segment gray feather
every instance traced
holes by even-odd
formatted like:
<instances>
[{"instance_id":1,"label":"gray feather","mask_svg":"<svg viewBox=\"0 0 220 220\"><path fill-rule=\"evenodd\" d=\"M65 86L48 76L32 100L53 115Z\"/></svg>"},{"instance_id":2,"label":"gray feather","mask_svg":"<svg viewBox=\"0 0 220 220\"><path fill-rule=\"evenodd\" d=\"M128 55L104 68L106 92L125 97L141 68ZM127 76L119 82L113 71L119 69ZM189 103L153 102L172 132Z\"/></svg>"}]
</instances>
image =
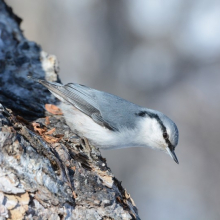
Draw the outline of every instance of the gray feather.
<instances>
[{"instance_id":1,"label":"gray feather","mask_svg":"<svg viewBox=\"0 0 220 220\"><path fill-rule=\"evenodd\" d=\"M134 120L135 115L138 111L143 109L143 108L125 100L117 96L104 92L100 91L84 86L77 84L70 83L64 86L67 90L71 91L72 98L70 99L75 100L76 92L80 100L79 102L83 103L80 110L88 109L88 104L95 108L96 112L91 111L90 116L96 122L104 123L104 126L110 127L113 130L118 130L125 127L129 129L135 128L135 124L138 120ZM95 119L94 117L93 113L96 113Z\"/></svg>"},{"instance_id":2,"label":"gray feather","mask_svg":"<svg viewBox=\"0 0 220 220\"><path fill-rule=\"evenodd\" d=\"M81 85L73 83L69 83L65 85L63 85L56 83L50 83L46 81L40 80L38 81L44 85L52 92L60 96L66 101L70 103L78 109L90 117L98 124L106 127L112 130L117 131L122 128L132 129L135 128L135 124L138 120L134 120L135 115L140 109L140 112L143 108L125 100L117 96L104 92L100 91Z\"/></svg>"}]
</instances>

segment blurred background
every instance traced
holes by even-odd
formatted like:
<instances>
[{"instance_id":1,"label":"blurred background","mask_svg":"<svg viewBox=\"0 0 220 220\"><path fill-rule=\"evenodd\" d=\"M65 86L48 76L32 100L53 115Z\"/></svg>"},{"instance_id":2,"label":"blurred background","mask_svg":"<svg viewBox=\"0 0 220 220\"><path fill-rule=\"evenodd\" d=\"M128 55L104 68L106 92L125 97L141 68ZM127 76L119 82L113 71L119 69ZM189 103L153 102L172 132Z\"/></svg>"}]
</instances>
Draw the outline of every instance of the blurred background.
<instances>
[{"instance_id":1,"label":"blurred background","mask_svg":"<svg viewBox=\"0 0 220 220\"><path fill-rule=\"evenodd\" d=\"M117 95L137 104L163 112L176 122L180 134L179 145L175 151L181 164L177 165L167 154L143 148L103 151L109 166L131 195L137 205L141 219L168 220L214 220L220 219L220 95L220 0L169 0L165 1L159 0L85 0L81 1L75 0L40 0L36 1L24 0L5 0L23 20L21 27L24 31L25 36L41 45L44 51L57 56L60 64L60 76L63 83L76 82Z\"/></svg>"}]
</instances>

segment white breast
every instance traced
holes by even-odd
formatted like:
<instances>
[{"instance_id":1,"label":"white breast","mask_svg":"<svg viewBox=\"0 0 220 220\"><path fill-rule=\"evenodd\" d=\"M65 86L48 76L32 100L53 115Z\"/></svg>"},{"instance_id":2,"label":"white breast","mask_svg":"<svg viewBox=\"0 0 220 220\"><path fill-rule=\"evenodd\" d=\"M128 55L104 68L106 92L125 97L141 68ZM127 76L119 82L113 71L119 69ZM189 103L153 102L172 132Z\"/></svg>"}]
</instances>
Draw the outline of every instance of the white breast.
<instances>
[{"instance_id":1,"label":"white breast","mask_svg":"<svg viewBox=\"0 0 220 220\"><path fill-rule=\"evenodd\" d=\"M73 106L63 102L62 101L60 105L59 106L64 114L64 116L69 127L81 137L83 137L87 138L90 142L91 143L100 148L107 149L131 147L137 146L138 143L136 143L137 132L136 130L132 130L122 129L119 131L112 131L95 123L91 118L80 111Z\"/></svg>"}]
</instances>

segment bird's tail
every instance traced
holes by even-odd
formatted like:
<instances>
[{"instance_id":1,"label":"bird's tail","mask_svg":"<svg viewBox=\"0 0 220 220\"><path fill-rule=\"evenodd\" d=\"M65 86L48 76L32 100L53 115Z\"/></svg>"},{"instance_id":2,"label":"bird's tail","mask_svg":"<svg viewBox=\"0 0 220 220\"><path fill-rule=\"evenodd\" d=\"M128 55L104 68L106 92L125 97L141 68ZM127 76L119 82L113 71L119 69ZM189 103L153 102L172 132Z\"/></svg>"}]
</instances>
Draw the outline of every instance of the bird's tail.
<instances>
[{"instance_id":1,"label":"bird's tail","mask_svg":"<svg viewBox=\"0 0 220 220\"><path fill-rule=\"evenodd\" d=\"M59 83L49 82L45 80L35 78L29 75L28 74L28 78L32 79L32 80L41 84L47 88L53 95L59 99L59 100L64 101L70 102L70 100L68 98L68 92L63 85Z\"/></svg>"}]
</instances>

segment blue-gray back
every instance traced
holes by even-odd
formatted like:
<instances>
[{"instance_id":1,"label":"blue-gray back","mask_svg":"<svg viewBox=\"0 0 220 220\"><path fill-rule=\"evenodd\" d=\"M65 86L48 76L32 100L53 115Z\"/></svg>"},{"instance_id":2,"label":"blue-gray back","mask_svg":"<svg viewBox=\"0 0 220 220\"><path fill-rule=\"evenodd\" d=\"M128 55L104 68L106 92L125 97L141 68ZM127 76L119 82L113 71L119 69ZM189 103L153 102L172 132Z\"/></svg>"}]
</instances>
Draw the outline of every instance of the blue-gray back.
<instances>
[{"instance_id":1,"label":"blue-gray back","mask_svg":"<svg viewBox=\"0 0 220 220\"><path fill-rule=\"evenodd\" d=\"M125 100L117 96L104 92L100 91L81 85L73 83L69 83L62 88L66 90L65 95L67 95L69 99L71 99L73 105L83 112L89 116L96 122L101 125L105 126L112 130L118 130L121 128L125 127L129 129L134 128L136 123L137 118L135 114L142 110L143 108L139 106Z\"/></svg>"}]
</instances>

